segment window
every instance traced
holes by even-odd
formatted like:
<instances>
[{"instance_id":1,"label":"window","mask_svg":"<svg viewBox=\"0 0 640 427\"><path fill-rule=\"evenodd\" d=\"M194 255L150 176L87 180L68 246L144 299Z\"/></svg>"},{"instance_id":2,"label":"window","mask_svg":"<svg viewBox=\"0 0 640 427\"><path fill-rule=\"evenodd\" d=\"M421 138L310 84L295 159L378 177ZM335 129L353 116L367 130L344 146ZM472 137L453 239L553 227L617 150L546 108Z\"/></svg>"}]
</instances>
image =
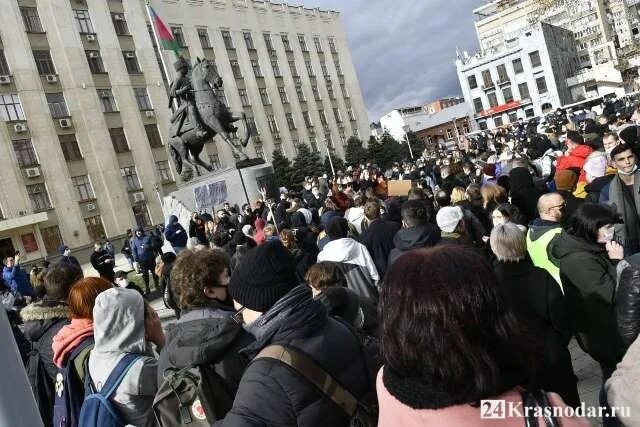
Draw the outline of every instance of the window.
<instances>
[{"instance_id":1,"label":"window","mask_svg":"<svg viewBox=\"0 0 640 427\"><path fill-rule=\"evenodd\" d=\"M541 61L540 56L538 51L534 51L534 52L529 53L530 62L532 67L537 67L541 65Z\"/></svg>"},{"instance_id":2,"label":"window","mask_svg":"<svg viewBox=\"0 0 640 427\"><path fill-rule=\"evenodd\" d=\"M40 183L36 184L28 185L26 187L28 196L32 206L33 212L38 212L53 208L52 207L50 200L47 189L44 183Z\"/></svg>"},{"instance_id":3,"label":"window","mask_svg":"<svg viewBox=\"0 0 640 427\"><path fill-rule=\"evenodd\" d=\"M488 101L491 108L495 107L499 104L498 103L496 94L492 92L492 93L487 94Z\"/></svg>"},{"instance_id":4,"label":"window","mask_svg":"<svg viewBox=\"0 0 640 427\"><path fill-rule=\"evenodd\" d=\"M255 143L254 148L255 148L256 156L257 157L265 159L263 148L261 144Z\"/></svg>"},{"instance_id":5,"label":"window","mask_svg":"<svg viewBox=\"0 0 640 427\"><path fill-rule=\"evenodd\" d=\"M126 67L128 73L132 74L141 72L140 69L136 56L135 52L131 51L123 51L123 55Z\"/></svg>"},{"instance_id":6,"label":"window","mask_svg":"<svg viewBox=\"0 0 640 427\"><path fill-rule=\"evenodd\" d=\"M512 112L508 113L509 122L512 123L518 122L517 121L517 116L516 112Z\"/></svg>"},{"instance_id":7,"label":"window","mask_svg":"<svg viewBox=\"0 0 640 427\"><path fill-rule=\"evenodd\" d=\"M327 68L326 63L324 60L320 60L321 71L323 76L329 76L329 73Z\"/></svg>"},{"instance_id":8,"label":"window","mask_svg":"<svg viewBox=\"0 0 640 427\"><path fill-rule=\"evenodd\" d=\"M349 93L345 85L346 84L341 84L340 86L343 98L350 98Z\"/></svg>"},{"instance_id":9,"label":"window","mask_svg":"<svg viewBox=\"0 0 640 427\"><path fill-rule=\"evenodd\" d=\"M20 7L20 9L25 27L26 32L43 32L43 30L38 14L36 7Z\"/></svg>"},{"instance_id":10,"label":"window","mask_svg":"<svg viewBox=\"0 0 640 427\"><path fill-rule=\"evenodd\" d=\"M356 121L356 117L352 107L350 105L347 109L348 116L350 121ZM355 130L354 131L355 133Z\"/></svg>"},{"instance_id":11,"label":"window","mask_svg":"<svg viewBox=\"0 0 640 427\"><path fill-rule=\"evenodd\" d=\"M488 70L484 70L483 72L482 70L482 75L483 83L485 87L489 87L493 86L493 83L490 71Z\"/></svg>"},{"instance_id":12,"label":"window","mask_svg":"<svg viewBox=\"0 0 640 427\"><path fill-rule=\"evenodd\" d=\"M451 140L453 138L453 134L452 129L446 129L446 134L447 140Z\"/></svg>"},{"instance_id":13,"label":"window","mask_svg":"<svg viewBox=\"0 0 640 427\"><path fill-rule=\"evenodd\" d=\"M247 49L250 50L255 50L255 47L252 38L251 34L252 33L244 31L246 32L243 32L243 35Z\"/></svg>"},{"instance_id":14,"label":"window","mask_svg":"<svg viewBox=\"0 0 640 427\"><path fill-rule=\"evenodd\" d=\"M327 90L329 97L329 99L333 100L337 99L336 98L334 91L333 86L331 83L327 83Z\"/></svg>"},{"instance_id":15,"label":"window","mask_svg":"<svg viewBox=\"0 0 640 427\"><path fill-rule=\"evenodd\" d=\"M159 175L162 182L172 182L174 181L170 168L169 163L166 159L162 161L157 161L156 164L158 172Z\"/></svg>"},{"instance_id":16,"label":"window","mask_svg":"<svg viewBox=\"0 0 640 427\"><path fill-rule=\"evenodd\" d=\"M534 117L534 110L532 108L528 108L530 109L525 110L525 114L527 118Z\"/></svg>"},{"instance_id":17,"label":"window","mask_svg":"<svg viewBox=\"0 0 640 427\"><path fill-rule=\"evenodd\" d=\"M305 98L303 90L301 85L297 85L296 88L296 92L299 102L306 102L306 98Z\"/></svg>"},{"instance_id":18,"label":"window","mask_svg":"<svg viewBox=\"0 0 640 427\"><path fill-rule=\"evenodd\" d=\"M34 148L30 139L21 139L19 140L13 140L12 142L14 150L18 163L19 167L23 168L39 164Z\"/></svg>"},{"instance_id":19,"label":"window","mask_svg":"<svg viewBox=\"0 0 640 427\"><path fill-rule=\"evenodd\" d=\"M288 52L292 51L289 39L287 34L281 34L281 39L283 44L284 50Z\"/></svg>"},{"instance_id":20,"label":"window","mask_svg":"<svg viewBox=\"0 0 640 427\"><path fill-rule=\"evenodd\" d=\"M343 122L342 117L338 108L333 108L334 117L336 122L336 123L340 124Z\"/></svg>"},{"instance_id":21,"label":"window","mask_svg":"<svg viewBox=\"0 0 640 427\"><path fill-rule=\"evenodd\" d=\"M232 69L233 74L235 78L242 78L242 74L241 71L240 66L237 60L230 60L230 64Z\"/></svg>"},{"instance_id":22,"label":"window","mask_svg":"<svg viewBox=\"0 0 640 427\"><path fill-rule=\"evenodd\" d=\"M503 125L503 120L501 116L498 116L494 118L494 125L497 127L499 127Z\"/></svg>"},{"instance_id":23,"label":"window","mask_svg":"<svg viewBox=\"0 0 640 427\"><path fill-rule=\"evenodd\" d=\"M186 45L184 37L182 28L178 26L173 26L170 28L176 42L177 42L180 47L186 47Z\"/></svg>"},{"instance_id":24,"label":"window","mask_svg":"<svg viewBox=\"0 0 640 427\"><path fill-rule=\"evenodd\" d=\"M320 109L322 110L318 110L319 115L321 124L324 126L322 127L327 127L328 125L327 119L325 114L324 110Z\"/></svg>"},{"instance_id":25,"label":"window","mask_svg":"<svg viewBox=\"0 0 640 427\"><path fill-rule=\"evenodd\" d=\"M295 130L296 128L295 122L293 117L292 113L287 113L285 114L287 125L289 130Z\"/></svg>"},{"instance_id":26,"label":"window","mask_svg":"<svg viewBox=\"0 0 640 427\"><path fill-rule=\"evenodd\" d=\"M271 37L269 33L264 33L263 36L266 47L268 52L271 54L275 53L275 49L273 45Z\"/></svg>"},{"instance_id":27,"label":"window","mask_svg":"<svg viewBox=\"0 0 640 427\"><path fill-rule=\"evenodd\" d=\"M512 61L512 62L514 73L518 74L523 72L523 66L521 58L517 58Z\"/></svg>"},{"instance_id":28,"label":"window","mask_svg":"<svg viewBox=\"0 0 640 427\"><path fill-rule=\"evenodd\" d=\"M63 243L61 235L58 226L53 226L45 228L40 228L41 235L48 255L55 255L59 254L58 249Z\"/></svg>"},{"instance_id":29,"label":"window","mask_svg":"<svg viewBox=\"0 0 640 427\"><path fill-rule=\"evenodd\" d=\"M476 77L475 75L472 75L467 77L468 83L470 89L474 89L478 87Z\"/></svg>"},{"instance_id":30,"label":"window","mask_svg":"<svg viewBox=\"0 0 640 427\"><path fill-rule=\"evenodd\" d=\"M59 118L68 117L69 115L64 97L62 91L57 93L45 93L47 101L51 114L54 119Z\"/></svg>"},{"instance_id":31,"label":"window","mask_svg":"<svg viewBox=\"0 0 640 427\"><path fill-rule=\"evenodd\" d=\"M331 38L328 38L328 41L331 53L337 53L336 44L335 45L335 40L333 37L329 37Z\"/></svg>"},{"instance_id":32,"label":"window","mask_svg":"<svg viewBox=\"0 0 640 427\"><path fill-rule=\"evenodd\" d=\"M251 60L251 64L255 77L263 77L259 63L260 62L256 59L252 59L254 60Z\"/></svg>"},{"instance_id":33,"label":"window","mask_svg":"<svg viewBox=\"0 0 640 427\"><path fill-rule=\"evenodd\" d=\"M279 67L277 59L273 59L275 60L271 60L271 64L273 71L275 77L281 77L282 75L280 70Z\"/></svg>"},{"instance_id":34,"label":"window","mask_svg":"<svg viewBox=\"0 0 640 427\"><path fill-rule=\"evenodd\" d=\"M289 66L293 77L297 77L299 76L296 65L294 60L290 61L289 62Z\"/></svg>"},{"instance_id":35,"label":"window","mask_svg":"<svg viewBox=\"0 0 640 427\"><path fill-rule=\"evenodd\" d=\"M506 69L506 67L504 64L500 64L497 66L498 80L500 82L504 82L509 80Z\"/></svg>"},{"instance_id":36,"label":"window","mask_svg":"<svg viewBox=\"0 0 640 427\"><path fill-rule=\"evenodd\" d=\"M77 196L77 200L81 202L84 201L94 199L95 197L88 175L79 175L71 178L73 186L75 187Z\"/></svg>"},{"instance_id":37,"label":"window","mask_svg":"<svg viewBox=\"0 0 640 427\"><path fill-rule=\"evenodd\" d=\"M261 100L263 105L270 105L271 103L266 88L259 88L259 92Z\"/></svg>"},{"instance_id":38,"label":"window","mask_svg":"<svg viewBox=\"0 0 640 427\"><path fill-rule=\"evenodd\" d=\"M129 35L129 32L126 20L124 14L120 13L112 13L111 16L115 31L118 36L124 36Z\"/></svg>"},{"instance_id":39,"label":"window","mask_svg":"<svg viewBox=\"0 0 640 427\"><path fill-rule=\"evenodd\" d=\"M0 120L4 121L8 121L25 120L24 114L19 98L17 94L0 94Z\"/></svg>"},{"instance_id":40,"label":"window","mask_svg":"<svg viewBox=\"0 0 640 427\"><path fill-rule=\"evenodd\" d=\"M122 153L130 151L125 134L123 128L110 128L109 131L113 146L116 153Z\"/></svg>"},{"instance_id":41,"label":"window","mask_svg":"<svg viewBox=\"0 0 640 427\"><path fill-rule=\"evenodd\" d=\"M256 122L254 117L247 117L247 127L252 131L250 132L254 135L259 135L259 133Z\"/></svg>"},{"instance_id":42,"label":"window","mask_svg":"<svg viewBox=\"0 0 640 427\"><path fill-rule=\"evenodd\" d=\"M156 124L148 124L144 126L146 135L149 142L150 147L155 148L162 147L163 145L162 140L160 135Z\"/></svg>"},{"instance_id":43,"label":"window","mask_svg":"<svg viewBox=\"0 0 640 427\"><path fill-rule=\"evenodd\" d=\"M302 52L308 52L308 48L306 42L305 36L303 34L299 34L298 37L298 39Z\"/></svg>"},{"instance_id":44,"label":"window","mask_svg":"<svg viewBox=\"0 0 640 427\"><path fill-rule=\"evenodd\" d=\"M488 126L486 121L481 121L477 123L479 124L478 125L480 130L485 130L489 127Z\"/></svg>"},{"instance_id":45,"label":"window","mask_svg":"<svg viewBox=\"0 0 640 427\"><path fill-rule=\"evenodd\" d=\"M342 76L343 75L343 71L342 71L340 63L336 60L334 64L336 69L337 74L338 76Z\"/></svg>"},{"instance_id":46,"label":"window","mask_svg":"<svg viewBox=\"0 0 640 427\"><path fill-rule=\"evenodd\" d=\"M314 36L313 39L315 47L317 53L323 53L323 51L320 39L318 36Z\"/></svg>"},{"instance_id":47,"label":"window","mask_svg":"<svg viewBox=\"0 0 640 427\"><path fill-rule=\"evenodd\" d=\"M216 153L209 155L209 161L214 170L220 169L221 165L220 158L219 160L219 155Z\"/></svg>"},{"instance_id":48,"label":"window","mask_svg":"<svg viewBox=\"0 0 640 427\"><path fill-rule=\"evenodd\" d=\"M278 133L279 130L278 127L275 117L273 114L269 114L268 116L267 114L268 125L271 133Z\"/></svg>"},{"instance_id":49,"label":"window","mask_svg":"<svg viewBox=\"0 0 640 427\"><path fill-rule=\"evenodd\" d=\"M199 28L197 31L200 42L203 49L207 49L212 48L208 34L207 29L205 28Z\"/></svg>"},{"instance_id":50,"label":"window","mask_svg":"<svg viewBox=\"0 0 640 427\"><path fill-rule=\"evenodd\" d=\"M230 32L227 30L222 30L221 32L223 39L224 44L226 49L234 49L233 41Z\"/></svg>"},{"instance_id":51,"label":"window","mask_svg":"<svg viewBox=\"0 0 640 427\"><path fill-rule=\"evenodd\" d=\"M121 168L121 174L125 182L128 191L140 190L141 188L137 173L135 166L129 166Z\"/></svg>"},{"instance_id":52,"label":"window","mask_svg":"<svg viewBox=\"0 0 640 427\"><path fill-rule=\"evenodd\" d=\"M103 113L118 112L118 108L113 94L111 89L98 89L97 91L99 96L102 107Z\"/></svg>"},{"instance_id":53,"label":"window","mask_svg":"<svg viewBox=\"0 0 640 427\"><path fill-rule=\"evenodd\" d=\"M146 204L137 205L131 207L133 212L137 227L147 227L151 225L151 221Z\"/></svg>"},{"instance_id":54,"label":"window","mask_svg":"<svg viewBox=\"0 0 640 427\"><path fill-rule=\"evenodd\" d=\"M311 88L314 98L316 101L320 101L321 99L319 91L317 86L313 85L312 84Z\"/></svg>"},{"instance_id":55,"label":"window","mask_svg":"<svg viewBox=\"0 0 640 427\"><path fill-rule=\"evenodd\" d=\"M68 161L81 160L83 157L74 134L66 134L62 135L58 135L61 147L65 160Z\"/></svg>"},{"instance_id":56,"label":"window","mask_svg":"<svg viewBox=\"0 0 640 427\"><path fill-rule=\"evenodd\" d=\"M149 98L147 90L144 86L141 88L133 88L139 109L142 111L153 110L153 107Z\"/></svg>"},{"instance_id":57,"label":"window","mask_svg":"<svg viewBox=\"0 0 640 427\"><path fill-rule=\"evenodd\" d=\"M543 76L536 78L536 84L538 91L539 94L542 94L547 92L548 91L546 81L544 76Z\"/></svg>"},{"instance_id":58,"label":"window","mask_svg":"<svg viewBox=\"0 0 640 427\"><path fill-rule=\"evenodd\" d=\"M76 24L79 33L84 34L93 34L94 30L92 24L88 10L80 10L74 9L73 11Z\"/></svg>"},{"instance_id":59,"label":"window","mask_svg":"<svg viewBox=\"0 0 640 427\"><path fill-rule=\"evenodd\" d=\"M247 107L251 105L246 89L238 89L238 93L243 107Z\"/></svg>"},{"instance_id":60,"label":"window","mask_svg":"<svg viewBox=\"0 0 640 427\"><path fill-rule=\"evenodd\" d=\"M312 151L317 152L319 151L317 147L317 144L315 136L310 136L309 139L309 143L311 147Z\"/></svg>"},{"instance_id":61,"label":"window","mask_svg":"<svg viewBox=\"0 0 640 427\"><path fill-rule=\"evenodd\" d=\"M103 225L102 220L100 215L84 218L84 222L89 236L92 241L99 241L105 238L106 234Z\"/></svg>"},{"instance_id":62,"label":"window","mask_svg":"<svg viewBox=\"0 0 640 427\"><path fill-rule=\"evenodd\" d=\"M520 83L518 86L518 91L520 95L520 100L529 99L530 95L527 83L525 81L524 83Z\"/></svg>"},{"instance_id":63,"label":"window","mask_svg":"<svg viewBox=\"0 0 640 427\"><path fill-rule=\"evenodd\" d=\"M315 73L312 64L310 60L306 60L305 63L306 67L309 77L314 77L315 75Z\"/></svg>"},{"instance_id":64,"label":"window","mask_svg":"<svg viewBox=\"0 0 640 427\"><path fill-rule=\"evenodd\" d=\"M304 122L306 127L309 128L313 127L313 126L310 115L308 111L303 111L302 114Z\"/></svg>"},{"instance_id":65,"label":"window","mask_svg":"<svg viewBox=\"0 0 640 427\"><path fill-rule=\"evenodd\" d=\"M503 96L505 104L510 102L513 101L513 97L511 87L505 87L502 91Z\"/></svg>"},{"instance_id":66,"label":"window","mask_svg":"<svg viewBox=\"0 0 640 427\"><path fill-rule=\"evenodd\" d=\"M56 70L53 63L49 50L34 50L33 53L36 64L37 69L40 75L56 74Z\"/></svg>"},{"instance_id":67,"label":"window","mask_svg":"<svg viewBox=\"0 0 640 427\"><path fill-rule=\"evenodd\" d=\"M105 71L101 56L99 51L95 51L85 51L89 66L90 70L93 74L104 73Z\"/></svg>"},{"instance_id":68,"label":"window","mask_svg":"<svg viewBox=\"0 0 640 427\"><path fill-rule=\"evenodd\" d=\"M0 49L0 75L9 75L11 74L3 49Z\"/></svg>"}]
</instances>

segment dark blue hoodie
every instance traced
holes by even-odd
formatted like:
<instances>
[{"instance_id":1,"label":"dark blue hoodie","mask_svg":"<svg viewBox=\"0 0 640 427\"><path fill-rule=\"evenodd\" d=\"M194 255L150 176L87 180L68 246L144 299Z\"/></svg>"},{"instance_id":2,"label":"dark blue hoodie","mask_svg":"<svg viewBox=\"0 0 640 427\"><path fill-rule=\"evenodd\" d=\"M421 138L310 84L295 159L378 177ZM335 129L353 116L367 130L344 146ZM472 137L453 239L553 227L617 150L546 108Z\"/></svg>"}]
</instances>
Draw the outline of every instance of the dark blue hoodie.
<instances>
[{"instance_id":1,"label":"dark blue hoodie","mask_svg":"<svg viewBox=\"0 0 640 427\"><path fill-rule=\"evenodd\" d=\"M185 230L178 221L177 216L171 215L166 226L165 231L165 236L166 240L170 242L173 247L185 247L187 243L188 238L187 234Z\"/></svg>"}]
</instances>

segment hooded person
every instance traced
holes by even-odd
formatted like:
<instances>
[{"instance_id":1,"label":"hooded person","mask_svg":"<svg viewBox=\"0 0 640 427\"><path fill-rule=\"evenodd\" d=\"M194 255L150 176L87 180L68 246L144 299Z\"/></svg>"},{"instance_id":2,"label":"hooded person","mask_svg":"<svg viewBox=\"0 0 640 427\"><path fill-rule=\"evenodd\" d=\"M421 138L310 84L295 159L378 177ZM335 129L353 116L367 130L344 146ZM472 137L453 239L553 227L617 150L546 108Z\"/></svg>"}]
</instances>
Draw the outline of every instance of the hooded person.
<instances>
[{"instance_id":1,"label":"hooded person","mask_svg":"<svg viewBox=\"0 0 640 427\"><path fill-rule=\"evenodd\" d=\"M418 200L411 200L404 203L401 208L402 224L403 228L397 231L393 239L394 246L389 255L389 259L387 268L390 269L391 265L403 254L409 251L417 248L432 247L440 240L440 230L433 224L429 222L429 214L425 203Z\"/></svg>"},{"instance_id":2,"label":"hooded person","mask_svg":"<svg viewBox=\"0 0 640 427\"><path fill-rule=\"evenodd\" d=\"M244 372L232 408L220 425L225 426L251 425L290 426L295 425L303 427L325 425L347 427L351 417L303 375L293 370L281 356L284 351L306 356L359 400L372 390L373 384L370 371L359 340L348 325L328 316L325 306L319 301L313 299L311 290L306 285L298 285L295 274L295 261L280 242L269 242L248 252L240 268L235 270L229 284L229 292L244 323L244 329L256 339L240 352L253 361ZM276 356L274 345L282 346ZM270 353L256 358L264 350Z\"/></svg>"},{"instance_id":3,"label":"hooded person","mask_svg":"<svg viewBox=\"0 0 640 427\"><path fill-rule=\"evenodd\" d=\"M58 261L58 263L69 263L74 264L80 268L80 264L76 257L70 255L71 253L69 246L65 245L60 245L58 249L58 252L61 256Z\"/></svg>"},{"instance_id":4,"label":"hooded person","mask_svg":"<svg viewBox=\"0 0 640 427\"><path fill-rule=\"evenodd\" d=\"M524 216L527 224L537 217L537 201L542 194L534 184L532 175L527 168L521 167L516 167L509 172L510 181L510 186L509 191L511 199L511 203L517 207Z\"/></svg>"},{"instance_id":5,"label":"hooded person","mask_svg":"<svg viewBox=\"0 0 640 427\"><path fill-rule=\"evenodd\" d=\"M197 366L204 368L201 372L210 373L212 377L209 381L216 382L221 388L219 394L213 401L216 415L224 416L230 408L247 361L239 355L238 351L252 341L251 336L245 332L239 324L233 321L232 316L235 312L228 294L230 275L228 258L220 251L207 248L199 251L185 251L176 262L172 271L172 283L176 305L181 314L180 320L167 326L166 344L159 356L158 385L162 384L166 374L188 367Z\"/></svg>"},{"instance_id":6,"label":"hooded person","mask_svg":"<svg viewBox=\"0 0 640 427\"><path fill-rule=\"evenodd\" d=\"M349 228L347 220L341 217L332 219L325 230L330 240L318 255L317 262L327 261L335 263L341 271L346 276L347 287L363 298L367 298L373 305L377 304L378 294L377 284L380 278L374 262L366 247L348 236Z\"/></svg>"},{"instance_id":7,"label":"hooded person","mask_svg":"<svg viewBox=\"0 0 640 427\"><path fill-rule=\"evenodd\" d=\"M89 357L88 369L91 381L98 392L121 359L128 354L134 354L138 356L126 373L110 399L111 403L125 424L144 426L153 425L152 405L157 389L157 374L158 362L152 354L150 345L147 340L156 344L159 350L164 346L164 337L158 316L153 309L145 305L144 299L138 292L123 288L112 288L101 293L96 298L93 310L94 332L94 348Z\"/></svg>"},{"instance_id":8,"label":"hooded person","mask_svg":"<svg viewBox=\"0 0 640 427\"><path fill-rule=\"evenodd\" d=\"M186 248L188 237L186 231L178 221L177 215L170 215L164 233L166 239L171 245L177 255Z\"/></svg>"},{"instance_id":9,"label":"hooded person","mask_svg":"<svg viewBox=\"0 0 640 427\"><path fill-rule=\"evenodd\" d=\"M149 280L149 273L151 273L156 289L159 284L159 279L155 272L155 254L154 245L151 236L145 235L144 229L141 227L136 230L135 235L132 240L131 248L134 261L139 264L140 269L145 286L145 290L146 294L150 293Z\"/></svg>"}]
</instances>

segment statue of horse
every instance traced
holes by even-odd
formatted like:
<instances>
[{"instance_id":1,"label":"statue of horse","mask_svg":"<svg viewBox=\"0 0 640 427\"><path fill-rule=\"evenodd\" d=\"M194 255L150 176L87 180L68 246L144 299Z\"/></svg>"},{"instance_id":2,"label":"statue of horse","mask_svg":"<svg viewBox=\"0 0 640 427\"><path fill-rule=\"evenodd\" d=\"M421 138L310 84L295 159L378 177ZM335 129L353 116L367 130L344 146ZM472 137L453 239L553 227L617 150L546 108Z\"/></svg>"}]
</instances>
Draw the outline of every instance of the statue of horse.
<instances>
[{"instance_id":1,"label":"statue of horse","mask_svg":"<svg viewBox=\"0 0 640 427\"><path fill-rule=\"evenodd\" d=\"M170 129L170 148L178 174L181 174L184 180L190 180L182 173L195 169L197 175L201 175L197 166L201 166L210 172L214 168L199 158L205 143L218 134L228 144L239 161L247 160L248 156L244 153L239 145L230 137L230 133L234 133L237 129L232 123L243 119L246 131L246 136L241 142L242 147L246 147L250 136L250 130L245 115L233 116L215 91L221 88L223 83L221 78L216 71L214 61L197 59L192 70L191 79L197 111L205 132L199 131L196 125L184 120L173 120Z\"/></svg>"}]
</instances>

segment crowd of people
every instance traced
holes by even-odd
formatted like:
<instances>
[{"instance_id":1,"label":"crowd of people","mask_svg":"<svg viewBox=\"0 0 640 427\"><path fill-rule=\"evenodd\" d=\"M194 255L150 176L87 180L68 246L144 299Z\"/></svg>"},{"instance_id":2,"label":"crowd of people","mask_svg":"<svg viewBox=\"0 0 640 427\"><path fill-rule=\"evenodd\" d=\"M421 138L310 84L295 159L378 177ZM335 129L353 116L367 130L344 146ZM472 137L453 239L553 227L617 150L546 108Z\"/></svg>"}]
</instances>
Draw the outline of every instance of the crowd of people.
<instances>
[{"instance_id":1,"label":"crowd of people","mask_svg":"<svg viewBox=\"0 0 640 427\"><path fill-rule=\"evenodd\" d=\"M105 426L106 414L119 425L317 426L520 425L524 422L568 426L590 425L586 419L566 410L582 405L568 345L572 339L602 367L601 405L603 426L640 424L640 339L640 177L637 165L640 140L631 115L603 111L599 114L558 111L541 121L520 122L479 135L454 150L425 151L417 161L399 161L385 171L370 163L352 165L332 176L307 177L298 189L281 188L277 198L264 193L255 203L236 207L227 202L211 213L195 211L187 225L171 215L162 231L134 230L125 241L122 252L143 277L145 293L131 284L125 271L114 272L114 247L97 244L90 260L101 277L84 277L76 259L62 246L60 260L29 277L20 267L19 253L5 260L3 298L44 425ZM526 414L503 420L481 420L484 399L500 399L511 405L564 410L561 415ZM150 292L150 277L177 318L164 326L145 298ZM411 181L410 191L398 195L392 180ZM162 253L163 237L174 251Z\"/></svg>"}]
</instances>

